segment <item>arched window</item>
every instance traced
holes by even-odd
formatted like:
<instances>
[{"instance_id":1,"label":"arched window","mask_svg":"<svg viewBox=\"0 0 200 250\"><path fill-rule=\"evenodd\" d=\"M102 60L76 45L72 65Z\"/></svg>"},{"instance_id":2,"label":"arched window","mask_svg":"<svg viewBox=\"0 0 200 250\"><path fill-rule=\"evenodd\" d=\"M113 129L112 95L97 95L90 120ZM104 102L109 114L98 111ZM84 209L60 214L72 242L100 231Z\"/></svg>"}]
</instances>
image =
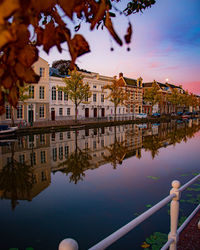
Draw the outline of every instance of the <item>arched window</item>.
<instances>
[{"instance_id":1,"label":"arched window","mask_svg":"<svg viewBox=\"0 0 200 250\"><path fill-rule=\"evenodd\" d=\"M56 100L56 87L52 87L52 100Z\"/></svg>"}]
</instances>

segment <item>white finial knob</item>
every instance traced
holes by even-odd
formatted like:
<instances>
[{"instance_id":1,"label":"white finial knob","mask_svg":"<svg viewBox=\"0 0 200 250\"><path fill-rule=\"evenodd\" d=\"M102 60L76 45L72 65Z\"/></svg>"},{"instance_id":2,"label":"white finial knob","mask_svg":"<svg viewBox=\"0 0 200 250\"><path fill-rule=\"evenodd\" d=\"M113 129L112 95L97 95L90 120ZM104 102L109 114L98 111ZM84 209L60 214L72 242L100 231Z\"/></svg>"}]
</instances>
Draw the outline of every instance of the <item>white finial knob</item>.
<instances>
[{"instance_id":1,"label":"white finial knob","mask_svg":"<svg viewBox=\"0 0 200 250\"><path fill-rule=\"evenodd\" d=\"M65 239L60 242L58 250L78 250L78 243L74 240L70 238L66 238L68 239Z\"/></svg>"},{"instance_id":2,"label":"white finial knob","mask_svg":"<svg viewBox=\"0 0 200 250\"><path fill-rule=\"evenodd\" d=\"M173 186L171 187L178 189L181 185L180 181L176 180L174 180L171 185Z\"/></svg>"}]
</instances>

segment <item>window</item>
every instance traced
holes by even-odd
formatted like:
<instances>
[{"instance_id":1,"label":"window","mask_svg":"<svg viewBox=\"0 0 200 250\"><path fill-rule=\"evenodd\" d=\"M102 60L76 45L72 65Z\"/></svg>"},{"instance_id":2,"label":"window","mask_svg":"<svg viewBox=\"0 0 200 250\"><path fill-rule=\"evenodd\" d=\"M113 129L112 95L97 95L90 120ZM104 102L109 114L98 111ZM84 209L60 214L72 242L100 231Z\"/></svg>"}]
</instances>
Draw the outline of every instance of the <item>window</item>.
<instances>
[{"instance_id":1,"label":"window","mask_svg":"<svg viewBox=\"0 0 200 250\"><path fill-rule=\"evenodd\" d=\"M101 142L101 146L104 147L104 140L102 138Z\"/></svg>"},{"instance_id":2,"label":"window","mask_svg":"<svg viewBox=\"0 0 200 250\"><path fill-rule=\"evenodd\" d=\"M120 107L119 109L119 115L120 113Z\"/></svg>"},{"instance_id":3,"label":"window","mask_svg":"<svg viewBox=\"0 0 200 250\"><path fill-rule=\"evenodd\" d=\"M104 96L105 95L101 94L101 102L104 102Z\"/></svg>"},{"instance_id":4,"label":"window","mask_svg":"<svg viewBox=\"0 0 200 250\"><path fill-rule=\"evenodd\" d=\"M24 164L25 162L25 155L23 154L21 155L19 155L19 162L20 164Z\"/></svg>"},{"instance_id":5,"label":"window","mask_svg":"<svg viewBox=\"0 0 200 250\"><path fill-rule=\"evenodd\" d=\"M93 102L96 102L96 94L93 94Z\"/></svg>"},{"instance_id":6,"label":"window","mask_svg":"<svg viewBox=\"0 0 200 250\"><path fill-rule=\"evenodd\" d=\"M11 119L11 110L9 105L6 105L6 119Z\"/></svg>"},{"instance_id":7,"label":"window","mask_svg":"<svg viewBox=\"0 0 200 250\"><path fill-rule=\"evenodd\" d=\"M93 149L96 149L96 140L94 140L93 143Z\"/></svg>"},{"instance_id":8,"label":"window","mask_svg":"<svg viewBox=\"0 0 200 250\"><path fill-rule=\"evenodd\" d=\"M39 97L40 99L44 99L44 86L40 86L39 89Z\"/></svg>"},{"instance_id":9,"label":"window","mask_svg":"<svg viewBox=\"0 0 200 250\"><path fill-rule=\"evenodd\" d=\"M63 114L63 108L59 108L59 115L62 116Z\"/></svg>"},{"instance_id":10,"label":"window","mask_svg":"<svg viewBox=\"0 0 200 250\"><path fill-rule=\"evenodd\" d=\"M61 132L60 135L60 140L63 140L63 132Z\"/></svg>"},{"instance_id":11,"label":"window","mask_svg":"<svg viewBox=\"0 0 200 250\"><path fill-rule=\"evenodd\" d=\"M61 102L62 98L62 91L59 90L58 93L58 100L60 100Z\"/></svg>"},{"instance_id":12,"label":"window","mask_svg":"<svg viewBox=\"0 0 200 250\"><path fill-rule=\"evenodd\" d=\"M44 105L42 105L41 107L40 105L39 112L39 116L40 118L44 118Z\"/></svg>"},{"instance_id":13,"label":"window","mask_svg":"<svg viewBox=\"0 0 200 250\"><path fill-rule=\"evenodd\" d=\"M52 100L56 100L56 87L52 87Z\"/></svg>"},{"instance_id":14,"label":"window","mask_svg":"<svg viewBox=\"0 0 200 250\"><path fill-rule=\"evenodd\" d=\"M67 134L67 138L70 139L71 137L70 131L68 131Z\"/></svg>"},{"instance_id":15,"label":"window","mask_svg":"<svg viewBox=\"0 0 200 250\"><path fill-rule=\"evenodd\" d=\"M65 158L68 158L69 152L69 146L65 146Z\"/></svg>"},{"instance_id":16,"label":"window","mask_svg":"<svg viewBox=\"0 0 200 250\"><path fill-rule=\"evenodd\" d=\"M57 161L57 148L54 148L52 149L53 161Z\"/></svg>"},{"instance_id":17,"label":"window","mask_svg":"<svg viewBox=\"0 0 200 250\"><path fill-rule=\"evenodd\" d=\"M64 92L64 100L67 101L68 101L68 94Z\"/></svg>"},{"instance_id":18,"label":"window","mask_svg":"<svg viewBox=\"0 0 200 250\"><path fill-rule=\"evenodd\" d=\"M40 144L43 145L45 144L45 134L40 134Z\"/></svg>"},{"instance_id":19,"label":"window","mask_svg":"<svg viewBox=\"0 0 200 250\"><path fill-rule=\"evenodd\" d=\"M36 154L37 153L33 152L29 154L31 155L30 156L31 166L36 165Z\"/></svg>"},{"instance_id":20,"label":"window","mask_svg":"<svg viewBox=\"0 0 200 250\"><path fill-rule=\"evenodd\" d=\"M29 97L30 99L34 99L34 86L29 86Z\"/></svg>"},{"instance_id":21,"label":"window","mask_svg":"<svg viewBox=\"0 0 200 250\"><path fill-rule=\"evenodd\" d=\"M42 78L43 76L44 78L45 68L40 67L40 75Z\"/></svg>"},{"instance_id":22,"label":"window","mask_svg":"<svg viewBox=\"0 0 200 250\"><path fill-rule=\"evenodd\" d=\"M85 97L85 101L88 102L88 98L89 99L87 94Z\"/></svg>"},{"instance_id":23,"label":"window","mask_svg":"<svg viewBox=\"0 0 200 250\"><path fill-rule=\"evenodd\" d=\"M63 146L59 147L59 159L62 160L63 160L63 147L61 147Z\"/></svg>"},{"instance_id":24,"label":"window","mask_svg":"<svg viewBox=\"0 0 200 250\"><path fill-rule=\"evenodd\" d=\"M70 115L70 108L67 108L67 115Z\"/></svg>"},{"instance_id":25,"label":"window","mask_svg":"<svg viewBox=\"0 0 200 250\"><path fill-rule=\"evenodd\" d=\"M42 164L46 162L46 152L45 151L41 151L41 162Z\"/></svg>"},{"instance_id":26,"label":"window","mask_svg":"<svg viewBox=\"0 0 200 250\"><path fill-rule=\"evenodd\" d=\"M22 105L18 105L17 108L17 119L22 119L23 117L23 106Z\"/></svg>"},{"instance_id":27,"label":"window","mask_svg":"<svg viewBox=\"0 0 200 250\"><path fill-rule=\"evenodd\" d=\"M42 171L41 174L41 181L45 181L46 179L46 175L44 171Z\"/></svg>"},{"instance_id":28,"label":"window","mask_svg":"<svg viewBox=\"0 0 200 250\"><path fill-rule=\"evenodd\" d=\"M93 85L93 88L96 88L96 85Z\"/></svg>"},{"instance_id":29,"label":"window","mask_svg":"<svg viewBox=\"0 0 200 250\"><path fill-rule=\"evenodd\" d=\"M51 136L51 141L55 141L55 133L52 133Z\"/></svg>"}]
</instances>

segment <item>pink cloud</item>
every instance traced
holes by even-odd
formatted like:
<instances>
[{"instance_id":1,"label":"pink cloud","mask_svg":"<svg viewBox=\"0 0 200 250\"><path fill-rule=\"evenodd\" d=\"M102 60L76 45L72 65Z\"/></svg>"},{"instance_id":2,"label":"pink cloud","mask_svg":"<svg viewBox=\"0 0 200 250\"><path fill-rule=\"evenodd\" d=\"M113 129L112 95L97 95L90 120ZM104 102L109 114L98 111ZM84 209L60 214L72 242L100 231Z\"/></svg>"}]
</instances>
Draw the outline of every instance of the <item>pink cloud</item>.
<instances>
[{"instance_id":1,"label":"pink cloud","mask_svg":"<svg viewBox=\"0 0 200 250\"><path fill-rule=\"evenodd\" d=\"M150 68L159 68L163 65L159 62L150 62L148 66Z\"/></svg>"},{"instance_id":2,"label":"pink cloud","mask_svg":"<svg viewBox=\"0 0 200 250\"><path fill-rule=\"evenodd\" d=\"M183 87L186 91L186 89L190 92L195 93L193 94L198 94L199 96L200 92L200 81L192 81L194 82L189 82L183 83Z\"/></svg>"}]
</instances>

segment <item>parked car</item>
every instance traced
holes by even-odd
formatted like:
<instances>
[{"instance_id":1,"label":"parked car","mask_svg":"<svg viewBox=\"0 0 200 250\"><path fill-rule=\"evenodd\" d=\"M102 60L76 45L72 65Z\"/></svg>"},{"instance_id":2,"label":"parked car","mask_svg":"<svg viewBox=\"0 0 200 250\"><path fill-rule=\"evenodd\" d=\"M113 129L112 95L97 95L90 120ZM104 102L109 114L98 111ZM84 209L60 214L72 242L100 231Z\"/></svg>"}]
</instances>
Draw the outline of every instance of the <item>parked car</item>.
<instances>
[{"instance_id":1,"label":"parked car","mask_svg":"<svg viewBox=\"0 0 200 250\"><path fill-rule=\"evenodd\" d=\"M182 118L185 119L187 119L191 117L192 113L190 112L186 112L182 114Z\"/></svg>"},{"instance_id":2,"label":"parked car","mask_svg":"<svg viewBox=\"0 0 200 250\"><path fill-rule=\"evenodd\" d=\"M152 116L153 117L155 118L160 117L160 113L153 113Z\"/></svg>"},{"instance_id":3,"label":"parked car","mask_svg":"<svg viewBox=\"0 0 200 250\"><path fill-rule=\"evenodd\" d=\"M172 111L171 116L177 116L178 114L177 115L174 111L173 113Z\"/></svg>"},{"instance_id":4,"label":"parked car","mask_svg":"<svg viewBox=\"0 0 200 250\"><path fill-rule=\"evenodd\" d=\"M180 111L176 113L178 114L176 115L182 115L184 113Z\"/></svg>"},{"instance_id":5,"label":"parked car","mask_svg":"<svg viewBox=\"0 0 200 250\"><path fill-rule=\"evenodd\" d=\"M137 118L147 118L147 114L145 113L140 113L135 116Z\"/></svg>"}]
</instances>

